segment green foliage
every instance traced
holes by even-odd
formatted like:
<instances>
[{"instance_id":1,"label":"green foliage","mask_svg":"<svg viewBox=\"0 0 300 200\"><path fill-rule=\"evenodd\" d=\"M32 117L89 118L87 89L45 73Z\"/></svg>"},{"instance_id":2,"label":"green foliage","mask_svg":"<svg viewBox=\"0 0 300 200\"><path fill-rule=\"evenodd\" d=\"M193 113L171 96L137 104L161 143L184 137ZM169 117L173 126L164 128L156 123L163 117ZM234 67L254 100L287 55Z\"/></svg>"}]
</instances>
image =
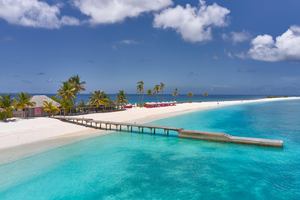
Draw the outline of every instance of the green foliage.
<instances>
[{"instance_id":1,"label":"green foliage","mask_svg":"<svg viewBox=\"0 0 300 200\"><path fill-rule=\"evenodd\" d=\"M178 95L179 95L178 90L179 89L175 88L172 94L172 95L174 98L175 100Z\"/></svg>"},{"instance_id":2,"label":"green foliage","mask_svg":"<svg viewBox=\"0 0 300 200\"><path fill-rule=\"evenodd\" d=\"M191 92L190 92L186 95L190 98L190 102L192 102L192 97L195 95Z\"/></svg>"},{"instance_id":3,"label":"green foliage","mask_svg":"<svg viewBox=\"0 0 300 200\"><path fill-rule=\"evenodd\" d=\"M90 105L98 108L101 106L103 106L107 107L111 105L112 103L112 102L108 96L104 91L96 90L98 91L94 91L91 95L89 103Z\"/></svg>"},{"instance_id":4,"label":"green foliage","mask_svg":"<svg viewBox=\"0 0 300 200\"><path fill-rule=\"evenodd\" d=\"M137 87L136 90L137 88L137 93L140 94L140 98L139 105L143 105L144 91L144 82L142 81L138 81L137 83Z\"/></svg>"},{"instance_id":5,"label":"green foliage","mask_svg":"<svg viewBox=\"0 0 300 200\"><path fill-rule=\"evenodd\" d=\"M153 89L153 95L155 95L158 99L158 94L160 93L161 89L160 85L155 85Z\"/></svg>"},{"instance_id":6,"label":"green foliage","mask_svg":"<svg viewBox=\"0 0 300 200\"><path fill-rule=\"evenodd\" d=\"M153 93L156 94L158 94L160 91L160 85L155 85L153 89Z\"/></svg>"},{"instance_id":7,"label":"green foliage","mask_svg":"<svg viewBox=\"0 0 300 200\"><path fill-rule=\"evenodd\" d=\"M15 100L14 105L15 103L15 108L21 110L23 110L29 107L31 107L35 105L35 103L33 102L31 102L31 96L29 94L22 92L18 94Z\"/></svg>"},{"instance_id":8,"label":"green foliage","mask_svg":"<svg viewBox=\"0 0 300 200\"><path fill-rule=\"evenodd\" d=\"M289 96L275 96L270 95L270 96L265 97L267 98L287 98Z\"/></svg>"},{"instance_id":9,"label":"green foliage","mask_svg":"<svg viewBox=\"0 0 300 200\"><path fill-rule=\"evenodd\" d=\"M50 116L57 115L55 114L59 113L60 109L51 102L44 101L43 104L43 110Z\"/></svg>"},{"instance_id":10,"label":"green foliage","mask_svg":"<svg viewBox=\"0 0 300 200\"><path fill-rule=\"evenodd\" d=\"M64 82L58 91L58 97L55 98L55 101L58 101L61 105L62 109L63 107L64 112L68 113L74 107L75 103L75 99L79 92L86 90L85 89L85 82L80 80L80 76L76 75L71 77L66 81Z\"/></svg>"},{"instance_id":11,"label":"green foliage","mask_svg":"<svg viewBox=\"0 0 300 200\"><path fill-rule=\"evenodd\" d=\"M138 81L137 84L137 92L141 94L144 93L144 82L142 81Z\"/></svg>"},{"instance_id":12,"label":"green foliage","mask_svg":"<svg viewBox=\"0 0 300 200\"><path fill-rule=\"evenodd\" d=\"M186 95L189 97L193 97L195 95L191 92L190 92Z\"/></svg>"},{"instance_id":13,"label":"green foliage","mask_svg":"<svg viewBox=\"0 0 300 200\"><path fill-rule=\"evenodd\" d=\"M128 103L128 101L124 90L120 90L118 94L117 95L116 103L120 106L122 106Z\"/></svg>"},{"instance_id":14,"label":"green foliage","mask_svg":"<svg viewBox=\"0 0 300 200\"><path fill-rule=\"evenodd\" d=\"M77 75L70 77L67 82L69 82L75 89L75 95L76 95L82 91L85 91L85 86L86 82L85 81L81 81L80 77Z\"/></svg>"},{"instance_id":15,"label":"green foliage","mask_svg":"<svg viewBox=\"0 0 300 200\"><path fill-rule=\"evenodd\" d=\"M162 94L164 94L164 91L165 85L162 81L159 86L160 93ZM161 97L161 102L163 99L163 95Z\"/></svg>"},{"instance_id":16,"label":"green foliage","mask_svg":"<svg viewBox=\"0 0 300 200\"><path fill-rule=\"evenodd\" d=\"M77 104L78 109L79 108L85 108L87 106L85 102L82 100Z\"/></svg>"},{"instance_id":17,"label":"green foliage","mask_svg":"<svg viewBox=\"0 0 300 200\"><path fill-rule=\"evenodd\" d=\"M165 85L162 81L159 86L160 89L159 90L163 93L165 86Z\"/></svg>"},{"instance_id":18,"label":"green foliage","mask_svg":"<svg viewBox=\"0 0 300 200\"><path fill-rule=\"evenodd\" d=\"M66 99L74 99L76 96L76 90L74 86L69 82L63 82L63 84L59 90L58 89L58 94L61 98Z\"/></svg>"},{"instance_id":19,"label":"green foliage","mask_svg":"<svg viewBox=\"0 0 300 200\"><path fill-rule=\"evenodd\" d=\"M154 95L153 94L151 89L148 89L147 91L147 95L150 96Z\"/></svg>"},{"instance_id":20,"label":"green foliage","mask_svg":"<svg viewBox=\"0 0 300 200\"><path fill-rule=\"evenodd\" d=\"M0 120L7 120L9 118L13 117L13 111L14 109L13 104L14 102L10 95L3 95L5 96L0 96Z\"/></svg>"},{"instance_id":21,"label":"green foliage","mask_svg":"<svg viewBox=\"0 0 300 200\"><path fill-rule=\"evenodd\" d=\"M74 101L71 99L67 99L63 98L59 100L59 102L61 106L62 110L63 108L64 113L69 113L74 106Z\"/></svg>"}]
</instances>

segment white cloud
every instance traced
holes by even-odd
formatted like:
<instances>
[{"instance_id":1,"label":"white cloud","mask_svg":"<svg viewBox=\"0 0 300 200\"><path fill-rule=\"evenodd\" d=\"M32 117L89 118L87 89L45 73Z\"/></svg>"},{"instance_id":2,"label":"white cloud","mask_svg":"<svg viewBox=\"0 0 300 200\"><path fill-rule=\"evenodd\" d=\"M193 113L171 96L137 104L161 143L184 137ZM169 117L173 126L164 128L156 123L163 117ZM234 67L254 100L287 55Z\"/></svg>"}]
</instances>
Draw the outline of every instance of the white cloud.
<instances>
[{"instance_id":1,"label":"white cloud","mask_svg":"<svg viewBox=\"0 0 300 200\"><path fill-rule=\"evenodd\" d=\"M125 39L121 40L113 44L112 48L114 49L118 49L122 46L136 45L140 44L140 42L136 40L130 39Z\"/></svg>"},{"instance_id":2,"label":"white cloud","mask_svg":"<svg viewBox=\"0 0 300 200\"><path fill-rule=\"evenodd\" d=\"M231 32L228 34L222 34L222 38L225 40L229 40L233 42L234 44L243 42L247 41L251 39L251 34L246 31L243 31L239 32Z\"/></svg>"},{"instance_id":3,"label":"white cloud","mask_svg":"<svg viewBox=\"0 0 300 200\"><path fill-rule=\"evenodd\" d=\"M48 3L38 0L0 0L0 17L8 22L8 23L25 26L31 27L50 28L48 29L58 28L64 25L78 25L80 21L75 18L66 16L60 16L60 6L62 5L57 4L53 5L49 5Z\"/></svg>"},{"instance_id":4,"label":"white cloud","mask_svg":"<svg viewBox=\"0 0 300 200\"><path fill-rule=\"evenodd\" d=\"M127 45L132 45L139 44L139 42L135 40L129 39L125 39L123 40L122 40L118 43L122 44Z\"/></svg>"},{"instance_id":5,"label":"white cloud","mask_svg":"<svg viewBox=\"0 0 300 200\"><path fill-rule=\"evenodd\" d=\"M157 11L168 6L172 5L172 0L72 0L75 7L79 8L82 13L90 17L90 23L95 24L106 24L120 22L130 17L138 17L141 13L153 11Z\"/></svg>"},{"instance_id":6,"label":"white cloud","mask_svg":"<svg viewBox=\"0 0 300 200\"><path fill-rule=\"evenodd\" d=\"M212 27L222 27L227 25L226 20L227 15L231 12L226 8L222 7L215 3L211 5L206 5L205 1L200 0L199 7L192 7L189 3L184 7L178 5L173 8L168 8L164 10L160 13L155 15L154 23L154 27L159 28L167 29L168 28L174 29L181 35L184 40L191 42L201 42L211 40L212 36L211 31Z\"/></svg>"},{"instance_id":7,"label":"white cloud","mask_svg":"<svg viewBox=\"0 0 300 200\"><path fill-rule=\"evenodd\" d=\"M286 32L279 36L274 39L269 35L259 35L252 40L250 49L248 52L248 54L252 59L272 62L288 60L300 60L300 26L291 26Z\"/></svg>"}]
</instances>

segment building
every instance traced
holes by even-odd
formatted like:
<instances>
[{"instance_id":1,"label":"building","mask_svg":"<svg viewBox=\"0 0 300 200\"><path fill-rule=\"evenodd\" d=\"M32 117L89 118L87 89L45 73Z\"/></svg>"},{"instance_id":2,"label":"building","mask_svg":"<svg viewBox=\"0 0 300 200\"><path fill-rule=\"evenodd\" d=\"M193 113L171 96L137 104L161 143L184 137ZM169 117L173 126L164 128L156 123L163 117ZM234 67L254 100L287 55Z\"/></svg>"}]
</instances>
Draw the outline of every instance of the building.
<instances>
[{"instance_id":1,"label":"building","mask_svg":"<svg viewBox=\"0 0 300 200\"><path fill-rule=\"evenodd\" d=\"M14 111L14 117L40 117L47 116L47 112L46 114L43 110L43 106L45 101L48 102L52 102L52 104L58 107L60 107L60 104L52 99L45 95L34 95L33 97L32 95L31 102L35 103L33 104L35 105L29 108L25 108L27 109L24 111Z\"/></svg>"}]
</instances>

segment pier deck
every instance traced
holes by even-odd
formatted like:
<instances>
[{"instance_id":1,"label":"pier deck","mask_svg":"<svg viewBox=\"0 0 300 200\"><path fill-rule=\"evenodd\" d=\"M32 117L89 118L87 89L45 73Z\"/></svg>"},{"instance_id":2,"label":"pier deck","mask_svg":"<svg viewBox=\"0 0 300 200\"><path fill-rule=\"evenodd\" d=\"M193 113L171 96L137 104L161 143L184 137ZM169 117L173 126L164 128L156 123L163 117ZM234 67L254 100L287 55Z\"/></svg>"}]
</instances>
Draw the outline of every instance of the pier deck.
<instances>
[{"instance_id":1,"label":"pier deck","mask_svg":"<svg viewBox=\"0 0 300 200\"><path fill-rule=\"evenodd\" d=\"M123 131L132 132L136 131L142 133L146 130L150 131L151 134L156 134L157 130L162 130L164 134L169 135L170 131L178 132L178 137L182 138L186 138L211 141L222 142L235 143L253 145L265 146L276 147L283 147L283 140L277 140L269 139L246 137L238 137L223 133L211 133L199 131L189 130L185 130L182 128L171 127L165 126L149 125L132 123L119 122L105 121L95 120L87 118L67 117L57 116L53 118L63 121L85 126L88 127L105 130Z\"/></svg>"}]
</instances>

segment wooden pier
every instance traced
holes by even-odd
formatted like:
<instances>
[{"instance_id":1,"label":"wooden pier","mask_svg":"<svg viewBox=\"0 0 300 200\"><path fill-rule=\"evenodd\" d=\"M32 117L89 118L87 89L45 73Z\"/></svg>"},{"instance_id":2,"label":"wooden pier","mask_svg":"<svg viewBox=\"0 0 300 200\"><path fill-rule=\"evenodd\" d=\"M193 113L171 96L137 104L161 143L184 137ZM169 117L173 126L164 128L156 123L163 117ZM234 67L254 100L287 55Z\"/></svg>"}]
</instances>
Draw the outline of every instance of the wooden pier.
<instances>
[{"instance_id":1,"label":"wooden pier","mask_svg":"<svg viewBox=\"0 0 300 200\"><path fill-rule=\"evenodd\" d=\"M169 135L170 131L178 132L178 137L185 138L203 140L219 142L237 143L241 144L254 145L276 147L283 147L283 140L277 140L269 139L246 137L238 137L223 133L211 133L198 131L188 130L184 130L183 128L179 128L163 126L148 125L132 123L119 122L105 121L95 120L87 118L67 117L57 116L52 118L59 119L59 120L89 127L104 130L121 131L145 133L148 129L148 133L155 134L160 130L166 135Z\"/></svg>"},{"instance_id":2,"label":"wooden pier","mask_svg":"<svg viewBox=\"0 0 300 200\"><path fill-rule=\"evenodd\" d=\"M169 135L170 131L173 131L178 132L183 129L173 127L161 126L147 125L132 123L115 122L109 121L103 121L90 119L86 118L66 117L62 117L58 116L53 118L68 122L93 128L105 130L121 131L134 132L138 132L143 133L147 130L151 132L149 133L155 134L160 130L162 130L164 134Z\"/></svg>"}]
</instances>

